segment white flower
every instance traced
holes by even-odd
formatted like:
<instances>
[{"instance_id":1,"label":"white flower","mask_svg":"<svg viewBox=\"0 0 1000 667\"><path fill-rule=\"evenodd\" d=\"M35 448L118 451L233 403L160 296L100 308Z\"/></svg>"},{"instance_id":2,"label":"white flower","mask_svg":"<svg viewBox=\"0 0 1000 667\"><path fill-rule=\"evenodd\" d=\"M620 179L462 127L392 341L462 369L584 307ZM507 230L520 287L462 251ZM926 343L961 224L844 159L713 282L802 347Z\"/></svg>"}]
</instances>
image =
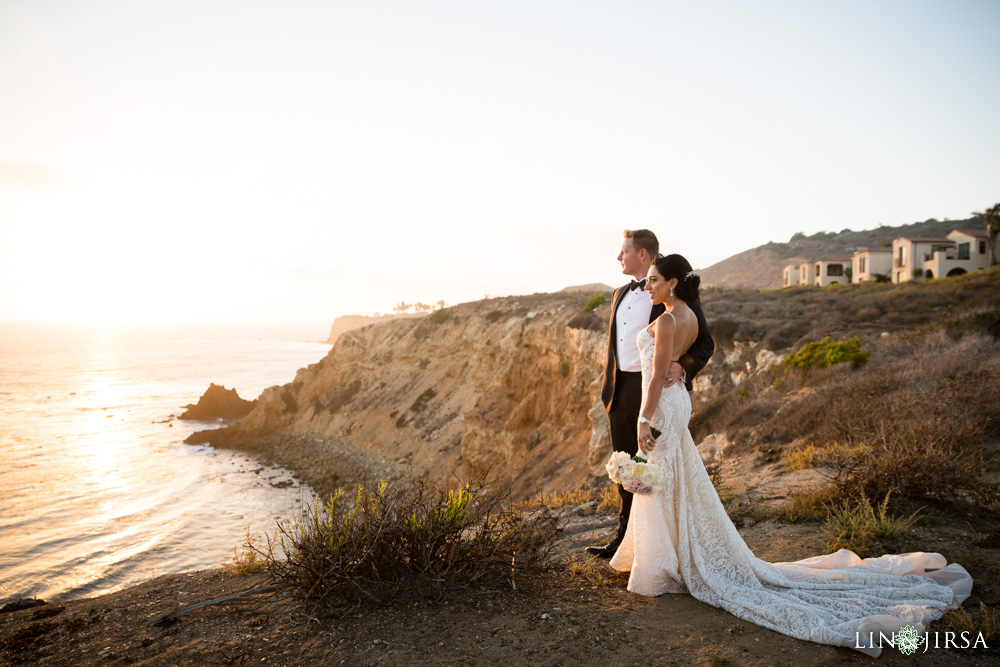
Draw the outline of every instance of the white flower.
<instances>
[{"instance_id":1,"label":"white flower","mask_svg":"<svg viewBox=\"0 0 1000 667\"><path fill-rule=\"evenodd\" d=\"M693 270L691 271L690 271L685 275L685 279L689 279L700 276L699 275L699 274Z\"/></svg>"}]
</instances>

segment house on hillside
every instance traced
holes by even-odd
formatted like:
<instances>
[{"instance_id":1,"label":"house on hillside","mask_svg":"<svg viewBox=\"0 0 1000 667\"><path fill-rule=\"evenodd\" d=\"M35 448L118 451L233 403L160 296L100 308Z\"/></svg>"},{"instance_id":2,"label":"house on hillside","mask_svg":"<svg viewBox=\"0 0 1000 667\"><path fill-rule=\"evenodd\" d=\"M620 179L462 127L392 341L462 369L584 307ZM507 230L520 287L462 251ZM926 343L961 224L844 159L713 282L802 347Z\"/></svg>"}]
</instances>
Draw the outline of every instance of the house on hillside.
<instances>
[{"instance_id":1,"label":"house on hillside","mask_svg":"<svg viewBox=\"0 0 1000 667\"><path fill-rule=\"evenodd\" d=\"M975 270L988 268L990 262L987 246L987 232L983 230L970 231L964 230L954 230L947 235L949 243L938 245L923 264L923 278L938 278L959 275Z\"/></svg>"},{"instance_id":2,"label":"house on hillside","mask_svg":"<svg viewBox=\"0 0 1000 667\"><path fill-rule=\"evenodd\" d=\"M831 284L836 283L847 284L849 281L847 268L851 266L852 259L849 257L834 257L832 258L818 259L813 262L814 266L814 284L821 287L826 287Z\"/></svg>"},{"instance_id":3,"label":"house on hillside","mask_svg":"<svg viewBox=\"0 0 1000 667\"><path fill-rule=\"evenodd\" d=\"M925 262L931 260L938 249L949 247L953 243L948 237L901 237L894 240L892 248L893 255L892 276L892 282L899 283L921 278L925 276L924 269Z\"/></svg>"},{"instance_id":4,"label":"house on hillside","mask_svg":"<svg viewBox=\"0 0 1000 667\"><path fill-rule=\"evenodd\" d=\"M866 247L858 247L852 258L852 283L875 280L877 275L881 275L888 279L892 274L893 253L891 249L887 248L870 249Z\"/></svg>"},{"instance_id":5,"label":"house on hillside","mask_svg":"<svg viewBox=\"0 0 1000 667\"><path fill-rule=\"evenodd\" d=\"M799 270L797 265L793 264L789 264L784 267L783 272L782 286L785 288L798 285L799 283Z\"/></svg>"},{"instance_id":6,"label":"house on hillside","mask_svg":"<svg viewBox=\"0 0 1000 667\"><path fill-rule=\"evenodd\" d=\"M799 263L799 280L798 284L811 286L815 284L815 261L810 260Z\"/></svg>"}]
</instances>

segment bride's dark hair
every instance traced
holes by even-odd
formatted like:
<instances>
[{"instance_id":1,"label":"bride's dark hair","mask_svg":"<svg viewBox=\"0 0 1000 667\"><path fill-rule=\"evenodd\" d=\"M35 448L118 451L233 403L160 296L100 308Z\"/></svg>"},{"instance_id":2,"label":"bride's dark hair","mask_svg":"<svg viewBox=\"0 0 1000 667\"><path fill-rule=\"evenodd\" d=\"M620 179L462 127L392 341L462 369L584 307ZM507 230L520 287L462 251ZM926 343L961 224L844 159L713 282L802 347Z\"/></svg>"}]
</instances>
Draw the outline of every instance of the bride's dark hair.
<instances>
[{"instance_id":1,"label":"bride's dark hair","mask_svg":"<svg viewBox=\"0 0 1000 667\"><path fill-rule=\"evenodd\" d=\"M657 255L654 262L657 272L666 280L676 278L678 283L674 291L675 296L687 303L691 303L699 299L700 276L694 272L688 260L679 254L664 255Z\"/></svg>"}]
</instances>

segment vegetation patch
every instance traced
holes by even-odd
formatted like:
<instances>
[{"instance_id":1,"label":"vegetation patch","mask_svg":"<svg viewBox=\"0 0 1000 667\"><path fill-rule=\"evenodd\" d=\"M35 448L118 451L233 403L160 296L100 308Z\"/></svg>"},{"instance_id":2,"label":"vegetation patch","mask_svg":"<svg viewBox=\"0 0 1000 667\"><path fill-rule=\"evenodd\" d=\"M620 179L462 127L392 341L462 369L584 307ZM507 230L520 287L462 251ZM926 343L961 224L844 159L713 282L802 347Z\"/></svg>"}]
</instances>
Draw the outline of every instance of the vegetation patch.
<instances>
[{"instance_id":1,"label":"vegetation patch","mask_svg":"<svg viewBox=\"0 0 1000 667\"><path fill-rule=\"evenodd\" d=\"M966 632L973 642L981 634L988 647L1000 640L1000 608L988 606L981 601L978 612L975 616L963 607L956 610L947 611L940 622L944 626L942 630L953 632L960 637Z\"/></svg>"},{"instance_id":2,"label":"vegetation patch","mask_svg":"<svg viewBox=\"0 0 1000 667\"><path fill-rule=\"evenodd\" d=\"M883 540L891 540L899 536L919 518L919 510L908 517L894 517L888 513L890 493L877 505L873 505L864 493L860 493L855 497L848 498L830 508L824 529L827 553L832 553L841 549L849 549L862 558L881 556L884 552Z\"/></svg>"},{"instance_id":3,"label":"vegetation patch","mask_svg":"<svg viewBox=\"0 0 1000 667\"><path fill-rule=\"evenodd\" d=\"M607 298L605 294L596 294L591 296L583 308L581 312L587 313L602 305L607 302Z\"/></svg>"},{"instance_id":4,"label":"vegetation patch","mask_svg":"<svg viewBox=\"0 0 1000 667\"><path fill-rule=\"evenodd\" d=\"M384 481L371 491L360 486L353 504L344 501L344 490L339 490L321 507L318 502L310 519L291 530L282 529L279 541L270 540L262 554L272 579L287 585L294 595L333 614L344 616L363 604L383 604L407 598L439 598L452 589L514 587L518 578L548 569L549 554L557 534L557 519L544 510L527 514L508 503L509 495L480 480L455 491L423 484L391 486Z\"/></svg>"},{"instance_id":5,"label":"vegetation patch","mask_svg":"<svg viewBox=\"0 0 1000 667\"><path fill-rule=\"evenodd\" d=\"M785 357L785 364L790 367L805 372L820 368L824 368L841 363L850 363L853 368L858 368L867 361L868 353L864 350L858 337L840 341L832 341L829 336L820 340L809 343L798 352Z\"/></svg>"},{"instance_id":6,"label":"vegetation patch","mask_svg":"<svg viewBox=\"0 0 1000 667\"><path fill-rule=\"evenodd\" d=\"M810 444L805 446L796 448L788 451L781 457L780 464L784 472L789 472L802 469L815 468L823 464L825 460L823 453L814 445Z\"/></svg>"}]
</instances>

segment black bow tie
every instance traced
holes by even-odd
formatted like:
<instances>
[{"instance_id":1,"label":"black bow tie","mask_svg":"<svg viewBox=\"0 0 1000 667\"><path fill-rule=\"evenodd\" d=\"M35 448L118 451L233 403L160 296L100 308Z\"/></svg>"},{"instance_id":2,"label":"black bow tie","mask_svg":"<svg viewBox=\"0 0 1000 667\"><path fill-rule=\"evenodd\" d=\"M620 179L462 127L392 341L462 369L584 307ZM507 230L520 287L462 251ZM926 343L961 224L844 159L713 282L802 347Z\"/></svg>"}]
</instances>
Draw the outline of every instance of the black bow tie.
<instances>
[{"instance_id":1,"label":"black bow tie","mask_svg":"<svg viewBox=\"0 0 1000 667\"><path fill-rule=\"evenodd\" d=\"M630 291L637 288L643 289L646 283L646 279L643 279L639 281L630 281L629 287Z\"/></svg>"}]
</instances>

